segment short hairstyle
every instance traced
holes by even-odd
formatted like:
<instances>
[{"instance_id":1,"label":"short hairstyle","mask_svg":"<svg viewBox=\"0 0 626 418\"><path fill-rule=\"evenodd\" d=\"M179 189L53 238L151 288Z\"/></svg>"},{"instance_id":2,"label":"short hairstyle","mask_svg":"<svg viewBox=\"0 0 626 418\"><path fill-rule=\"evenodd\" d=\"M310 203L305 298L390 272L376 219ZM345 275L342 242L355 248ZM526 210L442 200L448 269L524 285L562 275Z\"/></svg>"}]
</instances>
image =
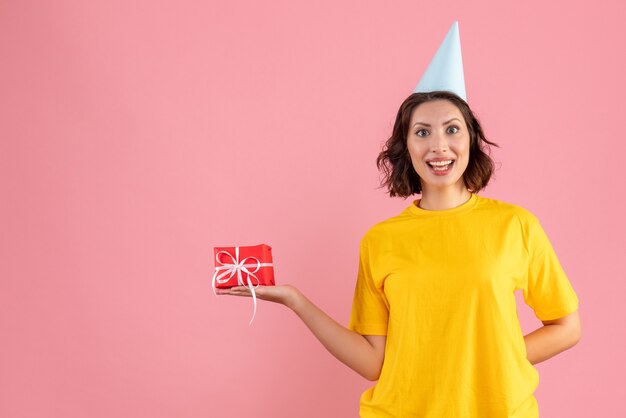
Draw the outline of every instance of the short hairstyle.
<instances>
[{"instance_id":1,"label":"short hairstyle","mask_svg":"<svg viewBox=\"0 0 626 418\"><path fill-rule=\"evenodd\" d=\"M421 93L413 93L405 99L398 110L391 137L386 142L376 160L377 168L383 172L384 177L379 188L387 187L390 197L398 196L405 198L422 191L419 177L413 166L407 146L407 139L411 117L414 109L422 103L437 100L447 100L456 106L463 115L470 137L470 148L468 165L463 175L464 184L471 192L478 192L486 187L494 171L494 162L490 156L490 150L489 145L500 146L486 139L479 121L465 101L457 95L448 91L432 91Z\"/></svg>"}]
</instances>

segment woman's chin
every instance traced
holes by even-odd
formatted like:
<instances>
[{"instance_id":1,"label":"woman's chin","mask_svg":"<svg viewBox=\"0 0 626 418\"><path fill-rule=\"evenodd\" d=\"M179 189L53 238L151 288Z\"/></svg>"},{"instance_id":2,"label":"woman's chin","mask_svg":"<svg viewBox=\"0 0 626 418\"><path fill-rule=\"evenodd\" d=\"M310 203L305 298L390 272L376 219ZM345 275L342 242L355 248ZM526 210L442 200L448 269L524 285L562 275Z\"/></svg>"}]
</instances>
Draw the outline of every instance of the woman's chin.
<instances>
[{"instance_id":1,"label":"woman's chin","mask_svg":"<svg viewBox=\"0 0 626 418\"><path fill-rule=\"evenodd\" d=\"M437 177L434 178L430 177L420 177L420 181L423 189L443 190L451 188L458 188L464 190L468 189L466 188L462 177L457 178L445 177L447 178Z\"/></svg>"}]
</instances>

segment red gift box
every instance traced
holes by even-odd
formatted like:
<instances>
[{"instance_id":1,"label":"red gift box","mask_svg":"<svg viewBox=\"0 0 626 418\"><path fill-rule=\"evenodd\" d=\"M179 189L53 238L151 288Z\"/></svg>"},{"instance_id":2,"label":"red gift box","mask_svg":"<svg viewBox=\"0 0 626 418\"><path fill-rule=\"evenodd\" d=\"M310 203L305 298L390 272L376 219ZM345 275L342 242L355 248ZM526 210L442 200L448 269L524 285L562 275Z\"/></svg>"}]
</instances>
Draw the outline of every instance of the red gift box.
<instances>
[{"instance_id":1,"label":"red gift box","mask_svg":"<svg viewBox=\"0 0 626 418\"><path fill-rule=\"evenodd\" d=\"M269 245L263 244L253 246L219 247L214 247L215 263L215 273L213 277L213 284L214 288L228 288L236 286L242 286L275 285L272 253L272 249Z\"/></svg>"},{"instance_id":2,"label":"red gift box","mask_svg":"<svg viewBox=\"0 0 626 418\"><path fill-rule=\"evenodd\" d=\"M214 293L216 288L228 288L236 286L247 286L250 290L253 299L254 307L252 318L250 321L250 326L254 319L257 305L255 287L262 285L275 285L271 247L265 244L261 244L254 246L218 247L214 247L215 263L215 271L212 281L212 285Z\"/></svg>"}]
</instances>

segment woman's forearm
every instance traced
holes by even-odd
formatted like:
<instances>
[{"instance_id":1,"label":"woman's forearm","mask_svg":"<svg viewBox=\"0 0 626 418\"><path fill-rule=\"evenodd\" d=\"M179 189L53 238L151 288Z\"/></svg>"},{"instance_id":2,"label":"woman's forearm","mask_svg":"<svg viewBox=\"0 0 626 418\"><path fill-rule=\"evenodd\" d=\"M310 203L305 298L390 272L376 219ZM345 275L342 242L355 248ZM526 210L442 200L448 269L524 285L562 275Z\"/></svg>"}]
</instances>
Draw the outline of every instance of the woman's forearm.
<instances>
[{"instance_id":1,"label":"woman's forearm","mask_svg":"<svg viewBox=\"0 0 626 418\"><path fill-rule=\"evenodd\" d=\"M374 380L378 379L382 365L383 359L365 337L343 326L338 323L315 305L301 293L297 292L292 299L286 305L295 312L323 345L333 356L368 380Z\"/></svg>"},{"instance_id":2,"label":"woman's forearm","mask_svg":"<svg viewBox=\"0 0 626 418\"><path fill-rule=\"evenodd\" d=\"M578 337L567 327L562 325L553 324L551 325L545 325L524 336L526 346L527 358L531 364L536 364L546 360L554 356L559 353L568 349L575 345L578 341Z\"/></svg>"}]
</instances>

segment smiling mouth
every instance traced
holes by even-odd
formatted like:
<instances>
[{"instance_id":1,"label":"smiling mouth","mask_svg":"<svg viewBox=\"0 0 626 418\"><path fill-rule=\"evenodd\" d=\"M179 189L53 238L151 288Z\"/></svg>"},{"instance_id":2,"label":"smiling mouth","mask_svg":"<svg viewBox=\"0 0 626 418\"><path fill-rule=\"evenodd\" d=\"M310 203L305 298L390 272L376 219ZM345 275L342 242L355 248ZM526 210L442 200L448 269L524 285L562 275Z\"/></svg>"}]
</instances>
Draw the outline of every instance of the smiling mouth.
<instances>
[{"instance_id":1,"label":"smiling mouth","mask_svg":"<svg viewBox=\"0 0 626 418\"><path fill-rule=\"evenodd\" d=\"M450 170L453 165L455 161L456 160L445 160L447 161L428 162L427 164L436 172L445 172Z\"/></svg>"}]
</instances>

